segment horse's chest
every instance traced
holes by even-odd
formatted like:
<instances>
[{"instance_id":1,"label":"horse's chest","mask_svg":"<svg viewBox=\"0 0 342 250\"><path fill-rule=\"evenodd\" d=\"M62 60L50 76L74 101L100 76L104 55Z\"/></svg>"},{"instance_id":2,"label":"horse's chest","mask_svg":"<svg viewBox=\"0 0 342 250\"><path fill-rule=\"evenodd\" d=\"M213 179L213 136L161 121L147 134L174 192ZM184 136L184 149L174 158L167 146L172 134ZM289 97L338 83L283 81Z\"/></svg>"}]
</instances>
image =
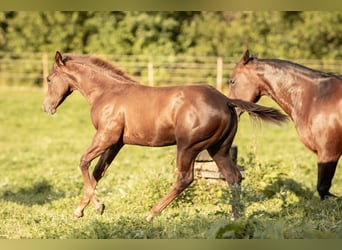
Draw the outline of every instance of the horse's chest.
<instances>
[{"instance_id":1,"label":"horse's chest","mask_svg":"<svg viewBox=\"0 0 342 250\"><path fill-rule=\"evenodd\" d=\"M332 142L341 140L342 126L339 110L333 111L327 106L323 106L315 109L314 106L305 119L301 119L294 120L296 124L297 131L300 138L304 145L314 152L317 153L320 149L326 147L323 145L328 145Z\"/></svg>"},{"instance_id":2,"label":"horse's chest","mask_svg":"<svg viewBox=\"0 0 342 250\"><path fill-rule=\"evenodd\" d=\"M303 144L312 151L316 152L315 145L313 142L314 140L311 125L311 124L309 125L302 125L296 126L297 132Z\"/></svg>"}]
</instances>

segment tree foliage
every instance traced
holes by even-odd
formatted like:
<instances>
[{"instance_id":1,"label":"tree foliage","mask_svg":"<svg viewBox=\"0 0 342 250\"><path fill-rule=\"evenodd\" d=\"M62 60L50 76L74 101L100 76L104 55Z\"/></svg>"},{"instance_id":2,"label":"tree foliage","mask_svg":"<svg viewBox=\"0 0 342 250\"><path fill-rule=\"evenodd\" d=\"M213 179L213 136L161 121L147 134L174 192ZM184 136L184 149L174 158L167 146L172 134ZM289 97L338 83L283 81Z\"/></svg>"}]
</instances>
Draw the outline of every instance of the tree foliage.
<instances>
[{"instance_id":1,"label":"tree foliage","mask_svg":"<svg viewBox=\"0 0 342 250\"><path fill-rule=\"evenodd\" d=\"M127 12L71 11L20 11L16 12L0 12L0 41L1 51L16 52L49 52L57 50L66 52L104 54L165 55L182 55L239 56L247 48L263 56L290 58L335 59L342 59L342 25L342 12L319 12L315 11L291 12L268 11L260 12L205 12L153 12L131 11Z\"/></svg>"}]
</instances>

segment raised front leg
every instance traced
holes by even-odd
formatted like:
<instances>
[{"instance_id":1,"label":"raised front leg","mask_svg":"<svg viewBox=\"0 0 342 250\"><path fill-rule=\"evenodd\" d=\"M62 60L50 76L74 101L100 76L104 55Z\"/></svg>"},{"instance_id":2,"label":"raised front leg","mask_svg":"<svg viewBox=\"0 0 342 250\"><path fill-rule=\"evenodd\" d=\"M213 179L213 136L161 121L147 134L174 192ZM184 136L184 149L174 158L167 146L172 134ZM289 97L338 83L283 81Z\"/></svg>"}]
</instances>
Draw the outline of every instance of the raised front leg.
<instances>
[{"instance_id":1,"label":"raised front leg","mask_svg":"<svg viewBox=\"0 0 342 250\"><path fill-rule=\"evenodd\" d=\"M97 157L105 152L111 145L111 140L105 136L105 134L97 132L93 140L92 144L81 158L80 163L80 168L82 175L84 183L84 194L81 200L79 205L75 211L74 216L78 218L82 217L84 209L89 203L92 198L96 206L100 206L100 202L97 199L94 193L95 188L97 183L96 178L99 178L96 173L94 178L91 181L89 174L89 168L91 161ZM101 162L97 167L96 171L103 173L103 171L99 171L100 167L105 170L106 163L104 166ZM108 164L107 168L110 165Z\"/></svg>"},{"instance_id":2,"label":"raised front leg","mask_svg":"<svg viewBox=\"0 0 342 250\"><path fill-rule=\"evenodd\" d=\"M329 192L335 172L336 168L337 162L328 162L326 163L318 163L318 173L317 190L320 196L321 200L323 200L328 196L336 196Z\"/></svg>"},{"instance_id":3,"label":"raised front leg","mask_svg":"<svg viewBox=\"0 0 342 250\"><path fill-rule=\"evenodd\" d=\"M90 165L91 161L88 161L84 160L84 156L83 155L80 161L80 165L79 167L81 171L84 183L84 193L83 197L80 202L79 206L77 208L74 213L74 217L78 218L83 217L84 214L83 213L84 209L89 203L94 191L91 184L88 170Z\"/></svg>"},{"instance_id":4,"label":"raised front leg","mask_svg":"<svg viewBox=\"0 0 342 250\"><path fill-rule=\"evenodd\" d=\"M95 190L96 186L99 181L104 175L106 171L115 157L123 146L123 142L119 142L106 150L101 156L93 171L93 175L91 179L91 184L93 188L93 190ZM91 198L91 199L95 207L95 209L100 213L98 214L103 214L105 207L105 206L97 197L94 191Z\"/></svg>"}]
</instances>

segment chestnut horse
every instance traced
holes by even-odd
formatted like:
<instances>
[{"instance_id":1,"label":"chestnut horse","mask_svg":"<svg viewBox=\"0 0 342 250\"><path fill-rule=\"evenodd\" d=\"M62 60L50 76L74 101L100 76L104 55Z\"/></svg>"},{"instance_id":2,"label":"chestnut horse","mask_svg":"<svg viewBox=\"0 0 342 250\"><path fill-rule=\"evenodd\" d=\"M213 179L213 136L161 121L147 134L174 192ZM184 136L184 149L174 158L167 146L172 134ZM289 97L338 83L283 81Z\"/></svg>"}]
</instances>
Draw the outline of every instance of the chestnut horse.
<instances>
[{"instance_id":1,"label":"chestnut horse","mask_svg":"<svg viewBox=\"0 0 342 250\"><path fill-rule=\"evenodd\" d=\"M233 70L229 86L229 92L228 97L233 98L240 98L244 100L256 102L264 95L271 97L290 117L293 121L299 136L304 145L317 155L318 163L318 173L317 190L322 200L327 196L334 196L329 191L339 158L342 152L342 76L334 73L326 73L303 66L289 61L276 59L259 59L254 56L250 56L248 49L242 57Z\"/></svg>"},{"instance_id":2,"label":"chestnut horse","mask_svg":"<svg viewBox=\"0 0 342 250\"><path fill-rule=\"evenodd\" d=\"M211 86L206 85L163 87L152 87L141 85L111 64L98 58L90 56L63 56L57 51L51 73L47 76L48 88L42 109L49 114L54 114L57 108L74 90L78 90L87 100L91 107L91 119L96 131L92 143L80 160L80 166L85 186L83 198L74 213L74 217L82 217L84 209L91 200L100 214L104 212L104 204L98 200L94 192L97 184L121 148L126 144L130 144L155 147L160 146L177 145L177 158L178 176L173 189L152 208L147 217L149 221L156 213L160 212L184 190L190 185L194 177L193 167L196 156L206 148L230 186L241 183L241 174L230 157L229 151L237 130L238 118L235 111L236 106L266 121L280 123L287 120L287 116L274 109L239 100L231 100ZM91 178L88 171L91 161L99 156L100 158L94 169Z\"/></svg>"}]
</instances>

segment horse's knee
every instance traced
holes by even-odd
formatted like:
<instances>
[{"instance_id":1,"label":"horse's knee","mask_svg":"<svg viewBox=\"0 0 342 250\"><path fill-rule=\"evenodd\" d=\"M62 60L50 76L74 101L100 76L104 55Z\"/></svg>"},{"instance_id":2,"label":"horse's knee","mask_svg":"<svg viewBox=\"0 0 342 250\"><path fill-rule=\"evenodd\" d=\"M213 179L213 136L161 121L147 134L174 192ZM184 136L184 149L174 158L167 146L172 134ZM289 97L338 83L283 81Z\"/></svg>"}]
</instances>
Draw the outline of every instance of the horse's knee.
<instances>
[{"instance_id":1,"label":"horse's knee","mask_svg":"<svg viewBox=\"0 0 342 250\"><path fill-rule=\"evenodd\" d=\"M80 160L80 162L79 167L81 171L84 171L89 169L90 162L85 160L83 156L82 156Z\"/></svg>"}]
</instances>

